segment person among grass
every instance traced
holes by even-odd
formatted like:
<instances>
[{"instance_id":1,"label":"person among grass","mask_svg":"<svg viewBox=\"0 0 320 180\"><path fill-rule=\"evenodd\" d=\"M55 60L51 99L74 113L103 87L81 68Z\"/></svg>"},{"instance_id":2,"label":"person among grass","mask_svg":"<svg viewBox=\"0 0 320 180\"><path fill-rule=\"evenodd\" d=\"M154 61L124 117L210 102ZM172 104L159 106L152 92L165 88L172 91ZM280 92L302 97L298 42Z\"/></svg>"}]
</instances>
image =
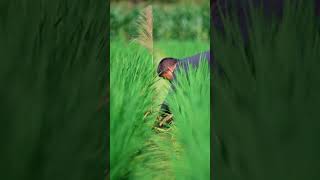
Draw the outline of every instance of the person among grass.
<instances>
[{"instance_id":1,"label":"person among grass","mask_svg":"<svg viewBox=\"0 0 320 180\"><path fill-rule=\"evenodd\" d=\"M209 51L203 52L190 57L185 58L181 59L180 60L175 58L169 57L163 58L160 62L158 66L157 73L159 76L167 80L171 83L171 87L169 91L169 93L173 92L174 90L174 83L176 80L175 72L182 70L183 70L188 73L188 67L191 65L196 68L197 68L201 60L206 61L210 64L210 49ZM167 114L171 114L168 104L165 99L161 106L161 113Z\"/></svg>"},{"instance_id":2,"label":"person among grass","mask_svg":"<svg viewBox=\"0 0 320 180\"><path fill-rule=\"evenodd\" d=\"M270 17L275 14L279 18L283 15L283 10L284 0L265 0L239 1L223 0L217 1L217 0L213 2L212 15L213 23L213 27L223 34L225 33L224 24L223 26L221 14L219 16L219 9L224 16L229 10L234 9L238 17L237 21L239 22L240 26L240 33L246 49L250 46L249 43L247 21L245 13L250 9L250 2L253 6L257 7L262 4L264 13L266 17ZM210 65L210 49L208 51L189 57L179 60L175 58L168 57L161 60L158 66L157 72L159 76L170 81L171 82L171 91L174 87L172 83L176 80L174 72L182 68L187 71L188 64L192 64L196 68L202 58L208 61ZM218 66L217 61L212 61L213 65L214 71L221 75L223 72L221 66ZM161 110L165 113L171 114L168 106L166 100L161 106ZM316 1L316 7L315 11L318 16L320 13L320 2Z\"/></svg>"},{"instance_id":3,"label":"person among grass","mask_svg":"<svg viewBox=\"0 0 320 180\"><path fill-rule=\"evenodd\" d=\"M192 65L196 67L197 67L201 59L206 60L210 63L210 51L205 51L207 52L200 53L196 55L179 60L179 59L168 57L161 60L158 66L157 72L159 76L172 82L175 78L174 72L182 68L185 70L188 70L188 65Z\"/></svg>"}]
</instances>

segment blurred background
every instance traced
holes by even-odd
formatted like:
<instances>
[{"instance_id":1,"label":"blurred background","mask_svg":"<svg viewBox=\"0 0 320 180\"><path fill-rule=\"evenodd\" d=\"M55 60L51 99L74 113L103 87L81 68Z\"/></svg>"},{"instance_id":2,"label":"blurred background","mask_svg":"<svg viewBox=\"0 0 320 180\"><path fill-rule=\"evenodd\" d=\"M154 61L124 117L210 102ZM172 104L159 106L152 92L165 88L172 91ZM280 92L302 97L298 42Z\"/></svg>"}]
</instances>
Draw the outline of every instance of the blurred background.
<instances>
[{"instance_id":1,"label":"blurred background","mask_svg":"<svg viewBox=\"0 0 320 180\"><path fill-rule=\"evenodd\" d=\"M151 1L143 0L111 0L110 19L110 23L111 27L110 32L110 36L111 40L119 39L127 40L131 37L137 34L137 28L135 24L141 10L144 6L151 4L153 7L153 14L154 24L153 33L155 41L172 39L177 40L186 40L209 41L210 23L210 1L206 0L155 0Z\"/></svg>"}]
</instances>

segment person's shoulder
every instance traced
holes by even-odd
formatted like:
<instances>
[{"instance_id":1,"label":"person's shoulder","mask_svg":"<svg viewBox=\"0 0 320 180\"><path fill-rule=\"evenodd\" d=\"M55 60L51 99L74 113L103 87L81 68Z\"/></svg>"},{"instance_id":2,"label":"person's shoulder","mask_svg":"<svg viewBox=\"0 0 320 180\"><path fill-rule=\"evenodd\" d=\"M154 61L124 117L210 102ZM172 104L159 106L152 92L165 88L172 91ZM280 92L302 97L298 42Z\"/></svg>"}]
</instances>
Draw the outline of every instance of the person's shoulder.
<instances>
[{"instance_id":1,"label":"person's shoulder","mask_svg":"<svg viewBox=\"0 0 320 180\"><path fill-rule=\"evenodd\" d=\"M206 51L204 52L198 53L192 56L184 58L180 61L182 65L183 64L186 63L195 65L199 64L200 60L205 60L210 61L210 51Z\"/></svg>"}]
</instances>

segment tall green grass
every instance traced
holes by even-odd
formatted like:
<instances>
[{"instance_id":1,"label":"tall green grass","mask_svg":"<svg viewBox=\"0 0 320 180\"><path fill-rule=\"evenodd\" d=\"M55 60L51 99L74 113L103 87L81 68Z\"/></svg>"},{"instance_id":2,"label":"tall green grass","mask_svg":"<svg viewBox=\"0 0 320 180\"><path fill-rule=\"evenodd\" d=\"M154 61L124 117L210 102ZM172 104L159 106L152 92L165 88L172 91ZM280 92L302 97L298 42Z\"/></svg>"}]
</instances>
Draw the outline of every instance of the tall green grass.
<instances>
[{"instance_id":1,"label":"tall green grass","mask_svg":"<svg viewBox=\"0 0 320 180\"><path fill-rule=\"evenodd\" d=\"M315 16L312 1L286 1L283 19L272 19L264 18L261 9L253 9L249 11L250 28L249 41L250 46L245 47L238 32L238 26L235 21L236 16L229 15L225 22L226 37L217 32L213 34L214 42L213 46L216 60L222 65L225 75L217 74L214 79L214 109L213 113L215 138L217 144L214 149L215 155L215 166L214 179L251 180L256 180L316 179L320 179L320 174L316 167L320 162L319 153L320 147L319 140L319 112L318 108L320 104L319 66L320 52L318 17Z\"/></svg>"},{"instance_id":2,"label":"tall green grass","mask_svg":"<svg viewBox=\"0 0 320 180\"><path fill-rule=\"evenodd\" d=\"M194 68L190 67L188 74L188 79L186 73L182 71L177 75L178 81L176 85L176 93L169 95L168 102L174 116L174 121L172 125L167 125L168 129L165 128L160 131L154 131L150 139L143 148L143 153L137 157L136 163L138 164L138 169L135 170L135 179L195 179L210 179L210 74L207 62L202 62L199 68Z\"/></svg>"},{"instance_id":3,"label":"tall green grass","mask_svg":"<svg viewBox=\"0 0 320 180\"><path fill-rule=\"evenodd\" d=\"M41 180L74 179L81 180L104 179L107 167L106 140L107 142L106 119L106 108L105 100L107 76L107 17L108 5L107 1L80 1L72 0L68 1L58 0L54 1L44 0L27 1L23 0L19 1L3 0L0 4L0 85L0 112L1 116L0 137L1 144L0 153L1 164L0 162L1 179L14 180L26 179Z\"/></svg>"},{"instance_id":4,"label":"tall green grass","mask_svg":"<svg viewBox=\"0 0 320 180\"><path fill-rule=\"evenodd\" d=\"M210 73L207 61L203 60L197 69L190 65L189 67L188 73L181 71L177 73L177 82L175 83L176 91L168 97L168 102L174 116L174 128L173 133L176 139L176 143L179 144L178 152L173 154L171 159L175 172L176 179L210 179Z\"/></svg>"},{"instance_id":5,"label":"tall green grass","mask_svg":"<svg viewBox=\"0 0 320 180\"><path fill-rule=\"evenodd\" d=\"M134 168L134 164L130 164L133 159L141 150L149 137L150 137L153 123L155 118L153 111L149 115L145 115L148 111L152 111L154 94L155 70L152 59L148 52L134 44L129 45L113 43L111 44L110 71L111 69L110 80L110 147L111 179L119 179L127 177L130 177L130 173Z\"/></svg>"},{"instance_id":6,"label":"tall green grass","mask_svg":"<svg viewBox=\"0 0 320 180\"><path fill-rule=\"evenodd\" d=\"M176 179L176 177L184 178L183 174L177 172L180 170L178 163L182 164L190 160L188 155L184 153L184 160L182 161L175 159L176 155L180 150L180 143L189 138L194 138L188 142L197 139L205 142L204 147L199 149L209 152L209 134L204 140L199 137L194 137L188 133L188 136L180 137L175 134L175 128L159 131L153 128L159 112L154 111L148 116L144 117L144 112L150 110L159 108L160 104L155 103L153 98L159 95L155 88L154 83L159 80L155 72L156 68L153 64L152 57L143 49L133 44L125 46L124 42L111 42L111 81L110 88L111 97L110 102L111 118L110 151L111 163L111 179L123 179L127 178L132 179ZM205 104L209 102L209 82L208 67L202 67L200 71L192 72L191 76L195 76L192 86L197 85L192 92L196 101L207 96L204 104L197 110L197 114L203 113L202 119L201 123L194 127L182 124L176 127L183 131L183 128L202 128L200 132L208 133L210 126L202 127L205 123L209 123L209 104ZM168 41L166 45L165 42L156 42L155 45L161 47L166 53L179 58L186 57L207 50L209 44L201 42L194 42L197 48L192 48L191 42ZM205 161L197 160L203 163L202 167L206 166L205 172L208 172L209 164L204 164L210 160L206 159ZM178 104L188 101L194 103L189 96L184 96L185 100L179 101ZM186 144L183 149L192 147L191 152L195 151L193 144ZM189 121L194 115L190 112L185 111L185 113L191 116L185 120ZM202 85L196 84L197 80L203 80L207 82ZM197 88L203 89L199 94L195 94ZM209 158L208 152L203 158ZM183 118L177 114L180 120ZM191 168L189 162L187 168ZM182 88L189 88L188 85ZM187 108L191 107L187 104ZM188 154L191 151L187 150Z\"/></svg>"}]
</instances>

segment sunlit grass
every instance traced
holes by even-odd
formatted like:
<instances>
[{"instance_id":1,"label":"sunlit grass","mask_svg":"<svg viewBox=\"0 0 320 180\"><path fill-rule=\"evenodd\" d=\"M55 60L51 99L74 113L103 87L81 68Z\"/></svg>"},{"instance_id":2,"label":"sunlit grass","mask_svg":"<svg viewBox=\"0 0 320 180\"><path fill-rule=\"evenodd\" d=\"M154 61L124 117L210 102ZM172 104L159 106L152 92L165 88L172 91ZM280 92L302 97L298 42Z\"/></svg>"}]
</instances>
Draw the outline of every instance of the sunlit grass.
<instances>
[{"instance_id":1,"label":"sunlit grass","mask_svg":"<svg viewBox=\"0 0 320 180\"><path fill-rule=\"evenodd\" d=\"M158 81L165 81L158 78L155 72L156 68L153 63L152 58L145 50L133 44L127 45L122 42L113 42L111 45L111 80L110 89L111 99L110 100L111 120L110 154L111 158L111 179L119 179L123 178L136 179L169 179L184 178L183 174L177 172L181 169L177 165L186 163L186 167L190 167L188 154L182 154L183 160L178 160L174 158L180 154L181 149L188 148L187 152L194 151L194 144L188 144L181 146L185 140L193 141L194 137L197 141L204 135L193 137L189 132L185 137L175 131L178 127L182 132L184 128L205 128L200 132L207 133L209 126L203 127L204 124L209 122L208 116L209 112L209 97L208 90L209 80L208 67L204 68L196 72L191 72L195 77L192 81L196 89L191 89L190 95L197 99L189 100L190 96L180 97L177 103L189 109L197 100L201 99L206 100L199 108L206 107L202 110L204 115L197 126L190 127L190 124L178 124L170 129L162 129L160 133L158 129L152 129L158 114L160 103L155 100L161 92L157 91L155 86ZM156 42L155 46L160 46L168 55L180 58L196 54L196 53L208 50L208 44L201 42L194 42L197 48L192 48L191 42L182 43L175 41L169 41L167 45L163 42ZM195 115L191 112L184 111L185 116L181 116L177 111L177 118L179 121L187 116L186 121L190 121ZM206 142L201 149L209 153L209 147L206 143L209 143L209 138L201 140ZM209 169L209 159L197 161L202 167L205 163ZM200 94L195 94L198 88L203 89ZM151 110L150 114L146 117L144 113ZM195 83L199 80L206 82L204 83ZM200 113L200 108L194 112ZM188 85L182 88L189 88ZM207 158L208 154L203 157Z\"/></svg>"},{"instance_id":2,"label":"sunlit grass","mask_svg":"<svg viewBox=\"0 0 320 180\"><path fill-rule=\"evenodd\" d=\"M153 117L152 113L146 117L145 114L153 108L152 100L154 93L153 85L155 80L153 63L151 57L147 52L133 44L128 46L121 44L124 46L118 46L111 43L111 57L110 68L111 72L110 77L110 137L111 179L120 179L129 175L130 169L133 169L129 165L136 153L140 151L146 140L150 137Z\"/></svg>"},{"instance_id":3,"label":"sunlit grass","mask_svg":"<svg viewBox=\"0 0 320 180\"><path fill-rule=\"evenodd\" d=\"M176 92L169 97L168 102L174 116L174 122L175 130L172 132L175 134L176 140L180 147L180 152L171 156L173 157L172 162L175 169L176 179L210 179L210 73L207 61L203 60L197 69L192 66L189 66L188 74L183 71L177 74Z\"/></svg>"}]
</instances>

